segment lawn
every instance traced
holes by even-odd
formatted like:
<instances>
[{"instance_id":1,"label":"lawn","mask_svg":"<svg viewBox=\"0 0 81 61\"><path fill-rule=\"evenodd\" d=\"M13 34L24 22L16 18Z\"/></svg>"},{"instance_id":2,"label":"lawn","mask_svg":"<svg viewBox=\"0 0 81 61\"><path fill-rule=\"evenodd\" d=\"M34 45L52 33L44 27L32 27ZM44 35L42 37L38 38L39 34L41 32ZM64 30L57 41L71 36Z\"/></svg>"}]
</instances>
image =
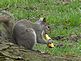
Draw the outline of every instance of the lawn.
<instances>
[{"instance_id":1,"label":"lawn","mask_svg":"<svg viewBox=\"0 0 81 61\"><path fill-rule=\"evenodd\" d=\"M64 2L61 0L0 0L0 10L4 10L3 9L10 11L12 13L16 20L27 18L25 19L29 19L34 22L35 21L39 18L42 17L46 17L47 21L49 24L51 28L51 33L49 34L52 38L55 37L60 36L64 36L65 38L65 40L54 40L54 44L58 44L62 43L64 45L62 46L58 46L60 47L55 46L54 48L48 48L46 47L48 46L39 44L35 46L35 49L37 49L43 52L46 52L54 56L81 56L81 41L80 37L79 39L76 40L78 41L71 40L67 40L66 38L71 36L69 35L81 35L81 1L79 0L71 0L71 1L67 3L68 2Z\"/></svg>"}]
</instances>

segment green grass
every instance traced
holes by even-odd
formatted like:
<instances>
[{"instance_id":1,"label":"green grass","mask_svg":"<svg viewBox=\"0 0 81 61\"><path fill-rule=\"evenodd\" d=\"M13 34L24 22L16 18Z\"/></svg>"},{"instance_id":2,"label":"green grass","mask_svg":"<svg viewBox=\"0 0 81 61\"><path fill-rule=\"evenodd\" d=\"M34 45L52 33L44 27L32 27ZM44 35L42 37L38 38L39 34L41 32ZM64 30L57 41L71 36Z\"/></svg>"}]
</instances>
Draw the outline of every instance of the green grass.
<instances>
[{"instance_id":1,"label":"green grass","mask_svg":"<svg viewBox=\"0 0 81 61\"><path fill-rule=\"evenodd\" d=\"M5 9L9 11L13 14L16 19L16 20L25 18L27 19L31 19L29 20L35 21L40 17L46 17L47 19L47 21L50 25L52 29L50 36L53 37L60 35L67 36L69 36L71 34L80 34L81 32L81 26L80 28L81 20L81 2L78 0L71 0L73 1L67 4L62 4L64 3L60 2L60 0L0 0L0 7L1 11L3 9ZM63 43L64 45L64 47L56 47L51 49L49 48L46 47L48 46L39 44L36 47L36 49L40 49L38 50L43 51L50 53L50 54L60 56L58 55L63 56L81 56L81 40L78 41L80 42L72 42L72 43L65 40L66 41L60 41L54 40L55 45L57 43ZM72 44L71 45L71 46L68 45Z\"/></svg>"}]
</instances>

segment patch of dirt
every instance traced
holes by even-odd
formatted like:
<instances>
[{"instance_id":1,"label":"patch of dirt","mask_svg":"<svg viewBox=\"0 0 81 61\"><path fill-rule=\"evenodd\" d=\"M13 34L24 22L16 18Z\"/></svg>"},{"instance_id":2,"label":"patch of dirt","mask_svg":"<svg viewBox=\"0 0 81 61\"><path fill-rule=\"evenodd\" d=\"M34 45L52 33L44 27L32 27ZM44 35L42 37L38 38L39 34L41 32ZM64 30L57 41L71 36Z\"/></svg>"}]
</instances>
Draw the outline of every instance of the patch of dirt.
<instances>
[{"instance_id":1,"label":"patch of dirt","mask_svg":"<svg viewBox=\"0 0 81 61\"><path fill-rule=\"evenodd\" d=\"M52 37L53 40L62 40L60 41L66 40L72 42L79 42L77 41L81 39L81 34L77 35L78 34L71 34L68 36L60 36Z\"/></svg>"}]
</instances>

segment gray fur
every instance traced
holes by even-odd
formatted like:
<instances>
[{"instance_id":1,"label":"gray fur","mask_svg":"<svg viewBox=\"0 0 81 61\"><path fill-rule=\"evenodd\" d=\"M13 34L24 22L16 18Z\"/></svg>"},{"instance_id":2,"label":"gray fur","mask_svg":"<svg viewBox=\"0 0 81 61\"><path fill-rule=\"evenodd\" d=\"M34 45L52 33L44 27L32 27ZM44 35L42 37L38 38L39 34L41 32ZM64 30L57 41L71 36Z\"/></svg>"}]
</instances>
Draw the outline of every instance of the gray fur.
<instances>
[{"instance_id":1,"label":"gray fur","mask_svg":"<svg viewBox=\"0 0 81 61\"><path fill-rule=\"evenodd\" d=\"M16 23L13 28L13 35L14 41L13 42L19 45L23 46L27 49L32 49L34 45L36 42L39 43L46 44L47 43L44 39L43 41L42 34L43 30L44 31L43 27L39 24L35 23L30 22L32 21L26 20L21 20L17 22ZM44 32L44 34L45 34L45 33Z\"/></svg>"},{"instance_id":2,"label":"gray fur","mask_svg":"<svg viewBox=\"0 0 81 61\"><path fill-rule=\"evenodd\" d=\"M35 30L31 28L27 28L25 24L24 26L24 22L23 24L21 20L20 22L16 23L16 25L14 27L13 31L14 43L19 44L17 45L23 46L27 49L32 49L32 47L33 47L35 43L35 39L36 37L34 31Z\"/></svg>"}]
</instances>

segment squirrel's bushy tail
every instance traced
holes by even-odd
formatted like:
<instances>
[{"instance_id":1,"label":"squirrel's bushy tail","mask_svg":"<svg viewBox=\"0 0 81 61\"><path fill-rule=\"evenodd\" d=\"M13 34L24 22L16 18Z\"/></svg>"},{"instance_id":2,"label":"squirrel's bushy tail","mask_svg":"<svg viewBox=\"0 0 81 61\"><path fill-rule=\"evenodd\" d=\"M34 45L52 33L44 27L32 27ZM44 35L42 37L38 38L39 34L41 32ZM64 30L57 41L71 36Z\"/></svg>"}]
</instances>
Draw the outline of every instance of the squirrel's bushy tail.
<instances>
[{"instance_id":1,"label":"squirrel's bushy tail","mask_svg":"<svg viewBox=\"0 0 81 61\"><path fill-rule=\"evenodd\" d=\"M0 12L0 23L3 23L3 26L6 30L8 38L12 38L12 29L15 21L13 20L15 19L13 15L9 12L4 10L3 10L1 11Z\"/></svg>"}]
</instances>

